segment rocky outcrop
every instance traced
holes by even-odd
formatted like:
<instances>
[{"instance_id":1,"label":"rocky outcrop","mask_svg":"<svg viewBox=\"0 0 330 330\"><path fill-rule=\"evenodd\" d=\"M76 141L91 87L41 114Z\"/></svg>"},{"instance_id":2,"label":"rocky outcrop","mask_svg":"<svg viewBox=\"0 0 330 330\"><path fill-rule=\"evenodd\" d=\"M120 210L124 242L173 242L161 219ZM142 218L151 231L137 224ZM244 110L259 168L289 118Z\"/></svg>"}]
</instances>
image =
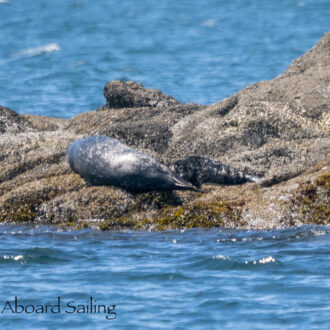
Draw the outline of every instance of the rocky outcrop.
<instances>
[{"instance_id":1,"label":"rocky outcrop","mask_svg":"<svg viewBox=\"0 0 330 330\"><path fill-rule=\"evenodd\" d=\"M111 108L124 108L147 107L166 107L175 106L181 103L172 97L165 94L158 90L145 88L143 86L141 83L137 83L133 81L126 82L118 81L111 81L106 84L104 88L104 95L107 101L107 106Z\"/></svg>"},{"instance_id":2,"label":"rocky outcrop","mask_svg":"<svg viewBox=\"0 0 330 330\"><path fill-rule=\"evenodd\" d=\"M0 134L11 133L16 133L24 131L30 129L32 129L32 126L30 122L24 118L14 111L5 107L0 106Z\"/></svg>"},{"instance_id":3,"label":"rocky outcrop","mask_svg":"<svg viewBox=\"0 0 330 330\"><path fill-rule=\"evenodd\" d=\"M29 221L47 223L68 224L76 226L94 226L104 229L130 228L159 230L164 229L220 226L246 228L277 228L308 223L329 224L330 214L329 204L330 190L330 33L327 33L313 49L294 61L287 71L274 79L252 85L224 100L211 106L204 106L191 103L183 104L158 91L148 89L137 83L109 82L105 87L106 105L98 110L84 113L67 120L29 115L20 115L9 109L0 106L0 221ZM261 184L249 183L241 186L203 185L203 192L187 192L132 194L110 187L87 187L84 181L70 170L65 158L66 149L70 142L94 134L101 134L116 138L132 147L142 150L169 166L181 158L197 155L213 158L250 174L263 177Z\"/></svg>"}]
</instances>

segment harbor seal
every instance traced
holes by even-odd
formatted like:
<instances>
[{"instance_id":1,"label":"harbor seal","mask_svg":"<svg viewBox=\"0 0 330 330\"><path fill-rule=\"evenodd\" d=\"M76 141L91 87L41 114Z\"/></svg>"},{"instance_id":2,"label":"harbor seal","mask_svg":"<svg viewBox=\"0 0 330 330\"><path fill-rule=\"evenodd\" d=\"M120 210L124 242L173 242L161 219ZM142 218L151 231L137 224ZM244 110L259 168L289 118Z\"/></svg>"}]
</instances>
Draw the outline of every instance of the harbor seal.
<instances>
[{"instance_id":1,"label":"harbor seal","mask_svg":"<svg viewBox=\"0 0 330 330\"><path fill-rule=\"evenodd\" d=\"M117 140L106 136L97 135L78 140L74 142L68 147L67 154L67 159L72 170L82 176L89 185L108 185L122 188L130 192L165 191L178 190L197 190L192 184L186 181L174 172L147 154L131 148Z\"/></svg>"},{"instance_id":2,"label":"harbor seal","mask_svg":"<svg viewBox=\"0 0 330 330\"><path fill-rule=\"evenodd\" d=\"M175 162L174 167L175 172L181 176L182 178L191 183L199 189L202 183L212 183L232 185L237 184L242 184L248 182L258 182L260 178L248 175L237 169L223 164L219 161L213 160L209 158L198 156L192 156L187 158L179 160Z\"/></svg>"}]
</instances>

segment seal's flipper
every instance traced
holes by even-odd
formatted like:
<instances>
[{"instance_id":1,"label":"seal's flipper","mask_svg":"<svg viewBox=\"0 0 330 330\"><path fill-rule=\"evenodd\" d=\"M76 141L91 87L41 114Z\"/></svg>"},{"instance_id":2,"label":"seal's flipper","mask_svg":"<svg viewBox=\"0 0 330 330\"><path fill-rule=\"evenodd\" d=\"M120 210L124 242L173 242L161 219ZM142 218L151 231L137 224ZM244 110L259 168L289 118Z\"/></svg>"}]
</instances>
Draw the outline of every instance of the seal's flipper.
<instances>
[{"instance_id":1,"label":"seal's flipper","mask_svg":"<svg viewBox=\"0 0 330 330\"><path fill-rule=\"evenodd\" d=\"M200 190L193 185L187 181L181 178L180 176L176 175L172 178L174 179L174 184L176 189L183 190L199 191Z\"/></svg>"}]
</instances>

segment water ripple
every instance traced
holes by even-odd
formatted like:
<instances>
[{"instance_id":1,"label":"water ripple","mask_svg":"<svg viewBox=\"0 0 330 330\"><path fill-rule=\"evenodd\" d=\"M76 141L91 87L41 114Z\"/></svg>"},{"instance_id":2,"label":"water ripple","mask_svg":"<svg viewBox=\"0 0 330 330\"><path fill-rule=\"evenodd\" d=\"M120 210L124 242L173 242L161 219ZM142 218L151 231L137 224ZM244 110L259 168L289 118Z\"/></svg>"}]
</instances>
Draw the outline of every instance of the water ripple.
<instances>
[{"instance_id":1,"label":"water ripple","mask_svg":"<svg viewBox=\"0 0 330 330\"><path fill-rule=\"evenodd\" d=\"M330 292L330 270L328 257L330 252L330 227L312 226L270 231L247 231L216 229L157 232L137 232L133 231L101 232L85 229L77 231L65 231L49 226L43 227L0 225L1 244L0 261L2 273L0 288L3 296L10 300L15 295L27 302L32 301L40 303L54 300L60 295L64 301L74 300L83 303L91 296L100 301L116 304L118 309L118 328L130 328L143 324L145 328L163 327L165 323L169 327L186 328L192 319L197 328L215 328L220 321L225 329L233 327L232 315L241 315L234 327L263 328L267 325L280 326L283 322L289 326L300 324L311 328L324 326L329 311L327 302ZM52 317L22 315L16 319L17 324L33 324L37 327L46 327L50 318L61 328L70 321L72 326L107 327L102 317L85 315L59 319ZM7 313L4 323L11 325L10 318ZM304 315L303 323L298 322L296 317Z\"/></svg>"},{"instance_id":2,"label":"water ripple","mask_svg":"<svg viewBox=\"0 0 330 330\"><path fill-rule=\"evenodd\" d=\"M14 54L15 57L20 56L33 56L45 54L49 54L56 51L59 51L60 49L59 45L56 43L53 43L42 46L29 48L18 52Z\"/></svg>"}]
</instances>

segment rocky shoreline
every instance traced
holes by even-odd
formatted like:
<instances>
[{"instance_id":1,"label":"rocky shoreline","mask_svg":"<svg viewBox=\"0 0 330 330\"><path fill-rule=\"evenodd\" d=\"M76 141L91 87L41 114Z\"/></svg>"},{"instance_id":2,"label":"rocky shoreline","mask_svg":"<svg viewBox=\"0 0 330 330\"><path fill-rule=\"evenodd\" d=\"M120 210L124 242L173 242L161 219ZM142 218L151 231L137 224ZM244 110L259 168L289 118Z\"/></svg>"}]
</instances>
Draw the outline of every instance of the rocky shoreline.
<instances>
[{"instance_id":1,"label":"rocky shoreline","mask_svg":"<svg viewBox=\"0 0 330 330\"><path fill-rule=\"evenodd\" d=\"M326 225L330 223L330 55L330 31L310 51L295 60L285 72L272 80L256 83L214 105L206 106L191 103L183 104L160 91L148 89L134 82L123 83L118 81L107 83L104 90L107 105L97 110L83 113L70 119L63 119L30 115L22 115L0 106L0 222L55 224L80 228L158 230L201 227L218 227L260 229L280 228L305 224L319 224ZM130 194L123 190L110 187L89 187L79 176L70 170L65 158L66 150L71 141L95 134L110 136L151 155L170 167L176 160L193 155L198 155L213 158L253 175L265 178L260 184L253 183L237 186L203 185L201 192L183 191Z\"/></svg>"}]
</instances>

